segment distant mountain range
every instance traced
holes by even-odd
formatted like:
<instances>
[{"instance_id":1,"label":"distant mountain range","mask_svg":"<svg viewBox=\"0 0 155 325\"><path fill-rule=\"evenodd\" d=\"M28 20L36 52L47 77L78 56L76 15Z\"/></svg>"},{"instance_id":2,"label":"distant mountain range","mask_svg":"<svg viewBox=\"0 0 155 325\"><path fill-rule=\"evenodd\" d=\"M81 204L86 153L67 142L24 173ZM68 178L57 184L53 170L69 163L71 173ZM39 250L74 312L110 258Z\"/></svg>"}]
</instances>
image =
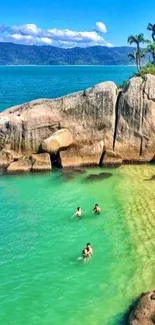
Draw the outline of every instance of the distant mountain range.
<instances>
[{"instance_id":1,"label":"distant mountain range","mask_svg":"<svg viewBox=\"0 0 155 325\"><path fill-rule=\"evenodd\" d=\"M121 47L110 47L97 46L84 48L80 48L64 49L51 46L45 46L23 45L10 43L0 42L0 65L127 65L132 64L128 57L128 54L133 52L133 48L125 46Z\"/></svg>"}]
</instances>

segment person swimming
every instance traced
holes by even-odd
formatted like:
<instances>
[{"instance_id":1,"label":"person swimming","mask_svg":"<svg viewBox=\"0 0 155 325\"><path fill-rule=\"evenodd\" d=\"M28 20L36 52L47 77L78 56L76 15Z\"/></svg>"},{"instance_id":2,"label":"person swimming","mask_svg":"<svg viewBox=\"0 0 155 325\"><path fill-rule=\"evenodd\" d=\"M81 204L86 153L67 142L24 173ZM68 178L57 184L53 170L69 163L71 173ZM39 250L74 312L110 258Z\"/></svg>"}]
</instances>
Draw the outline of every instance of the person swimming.
<instances>
[{"instance_id":1,"label":"person swimming","mask_svg":"<svg viewBox=\"0 0 155 325\"><path fill-rule=\"evenodd\" d=\"M86 248L87 251L90 257L91 256L93 255L93 250L90 243L87 243Z\"/></svg>"},{"instance_id":2,"label":"person swimming","mask_svg":"<svg viewBox=\"0 0 155 325\"><path fill-rule=\"evenodd\" d=\"M82 256L84 259L89 257L90 256L88 252L87 248L84 248L82 252Z\"/></svg>"},{"instance_id":3,"label":"person swimming","mask_svg":"<svg viewBox=\"0 0 155 325\"><path fill-rule=\"evenodd\" d=\"M95 204L95 205L92 211L93 212L96 214L100 214L101 213L101 209L98 204Z\"/></svg>"},{"instance_id":4,"label":"person swimming","mask_svg":"<svg viewBox=\"0 0 155 325\"><path fill-rule=\"evenodd\" d=\"M82 254L83 258L90 258L92 256L93 252L93 250L90 244L91 243L87 243L86 247L83 249Z\"/></svg>"},{"instance_id":5,"label":"person swimming","mask_svg":"<svg viewBox=\"0 0 155 325\"><path fill-rule=\"evenodd\" d=\"M70 218L77 217L82 217L82 209L79 207L78 207L75 214Z\"/></svg>"}]
</instances>

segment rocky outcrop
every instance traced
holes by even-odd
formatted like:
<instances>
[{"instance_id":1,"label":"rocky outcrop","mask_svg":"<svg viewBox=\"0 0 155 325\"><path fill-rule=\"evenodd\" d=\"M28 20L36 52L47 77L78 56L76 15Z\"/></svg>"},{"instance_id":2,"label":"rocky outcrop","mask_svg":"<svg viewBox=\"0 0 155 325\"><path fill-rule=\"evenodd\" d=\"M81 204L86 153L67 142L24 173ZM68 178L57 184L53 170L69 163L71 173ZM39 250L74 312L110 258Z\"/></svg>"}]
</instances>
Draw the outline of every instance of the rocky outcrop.
<instances>
[{"instance_id":1,"label":"rocky outcrop","mask_svg":"<svg viewBox=\"0 0 155 325\"><path fill-rule=\"evenodd\" d=\"M21 156L31 156L32 154L49 153L53 162L59 161L59 166L66 167L94 165L107 166L107 165L116 166L128 162L147 162L152 160L155 155L155 76L147 75L143 78L139 77L135 77L129 80L127 87L120 93L113 82L104 82L92 88L60 98L51 100L43 100L33 101L29 103L6 110L0 114L0 149L12 151ZM10 164L10 160L0 158L5 168ZM13 160L17 160L18 158L13 157Z\"/></svg>"},{"instance_id":2,"label":"rocky outcrop","mask_svg":"<svg viewBox=\"0 0 155 325\"><path fill-rule=\"evenodd\" d=\"M32 168L32 162L31 158L27 157L22 157L24 158L21 158L16 161L11 163L7 169L7 172L10 173L28 172L30 172Z\"/></svg>"},{"instance_id":3,"label":"rocky outcrop","mask_svg":"<svg viewBox=\"0 0 155 325\"><path fill-rule=\"evenodd\" d=\"M62 166L87 165L91 164L95 165L99 163L103 150L103 145L112 148L113 142L113 137L115 126L115 107L117 96L117 88L113 82L106 82L98 85L83 92L83 91L57 99L51 100L41 100L32 102L6 110L0 114L0 146L4 148L8 145L13 150L24 155L29 155L33 153L38 153L41 151L45 151L49 152L59 150L62 161ZM70 147L66 152L60 151Z\"/></svg>"},{"instance_id":4,"label":"rocky outcrop","mask_svg":"<svg viewBox=\"0 0 155 325\"><path fill-rule=\"evenodd\" d=\"M73 138L70 132L66 129L63 129L56 131L52 136L44 140L41 145L41 149L46 152L51 153L55 153L59 151L64 150L71 146L73 143Z\"/></svg>"},{"instance_id":5,"label":"rocky outcrop","mask_svg":"<svg viewBox=\"0 0 155 325\"><path fill-rule=\"evenodd\" d=\"M119 98L117 109L117 113L118 115L114 143L114 147L115 151L119 153L123 156L123 160L130 161L139 160L143 160L148 161L152 159L154 155L155 151L155 76L151 75L147 75L143 78L137 77L130 79L128 84L126 88L122 93Z\"/></svg>"},{"instance_id":6,"label":"rocky outcrop","mask_svg":"<svg viewBox=\"0 0 155 325\"><path fill-rule=\"evenodd\" d=\"M43 153L39 154L34 154L31 156L32 162L32 171L50 171L52 168L50 157L51 156L47 153Z\"/></svg>"},{"instance_id":7,"label":"rocky outcrop","mask_svg":"<svg viewBox=\"0 0 155 325\"><path fill-rule=\"evenodd\" d=\"M128 325L154 325L155 323L155 291L152 291L141 295L136 305L132 311L131 311L128 322Z\"/></svg>"}]
</instances>

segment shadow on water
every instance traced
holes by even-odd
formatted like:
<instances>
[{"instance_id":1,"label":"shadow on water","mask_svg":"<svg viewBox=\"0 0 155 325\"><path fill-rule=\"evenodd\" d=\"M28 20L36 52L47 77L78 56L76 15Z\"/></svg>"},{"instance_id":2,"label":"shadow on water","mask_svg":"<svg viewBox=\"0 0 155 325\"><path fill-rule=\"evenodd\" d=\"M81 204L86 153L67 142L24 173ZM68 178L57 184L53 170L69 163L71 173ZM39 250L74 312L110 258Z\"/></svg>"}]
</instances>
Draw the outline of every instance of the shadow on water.
<instances>
[{"instance_id":1,"label":"shadow on water","mask_svg":"<svg viewBox=\"0 0 155 325\"><path fill-rule=\"evenodd\" d=\"M108 325L128 325L129 320L129 316L132 311L134 310L137 305L137 304L139 301L139 299L143 296L143 292L141 295L131 302L130 306L129 307L124 313L120 313L115 315L108 321Z\"/></svg>"},{"instance_id":2,"label":"shadow on water","mask_svg":"<svg viewBox=\"0 0 155 325\"><path fill-rule=\"evenodd\" d=\"M127 325L128 323L129 315L132 309L132 308L133 307L129 308L127 312L123 313L120 313L114 316L108 321L108 325Z\"/></svg>"},{"instance_id":3,"label":"shadow on water","mask_svg":"<svg viewBox=\"0 0 155 325\"><path fill-rule=\"evenodd\" d=\"M108 325L127 325L127 323L128 317L121 314L114 316L108 323Z\"/></svg>"}]
</instances>

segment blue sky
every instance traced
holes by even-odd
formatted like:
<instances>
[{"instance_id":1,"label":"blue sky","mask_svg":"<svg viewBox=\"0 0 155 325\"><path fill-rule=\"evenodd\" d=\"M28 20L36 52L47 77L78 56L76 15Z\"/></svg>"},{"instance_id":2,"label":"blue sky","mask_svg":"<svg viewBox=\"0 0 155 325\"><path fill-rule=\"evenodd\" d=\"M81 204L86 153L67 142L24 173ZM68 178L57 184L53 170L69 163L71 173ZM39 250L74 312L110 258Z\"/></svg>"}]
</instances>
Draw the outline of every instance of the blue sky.
<instances>
[{"instance_id":1,"label":"blue sky","mask_svg":"<svg viewBox=\"0 0 155 325\"><path fill-rule=\"evenodd\" d=\"M25 44L50 44L56 46L66 47L100 45L116 46L127 45L127 37L131 34L135 34L143 32L147 38L151 35L146 29L148 22L155 23L155 0L132 0L128 1L118 0L35 0L5 0L1 2L0 19L1 24L0 29L0 41L8 41Z\"/></svg>"}]
</instances>

